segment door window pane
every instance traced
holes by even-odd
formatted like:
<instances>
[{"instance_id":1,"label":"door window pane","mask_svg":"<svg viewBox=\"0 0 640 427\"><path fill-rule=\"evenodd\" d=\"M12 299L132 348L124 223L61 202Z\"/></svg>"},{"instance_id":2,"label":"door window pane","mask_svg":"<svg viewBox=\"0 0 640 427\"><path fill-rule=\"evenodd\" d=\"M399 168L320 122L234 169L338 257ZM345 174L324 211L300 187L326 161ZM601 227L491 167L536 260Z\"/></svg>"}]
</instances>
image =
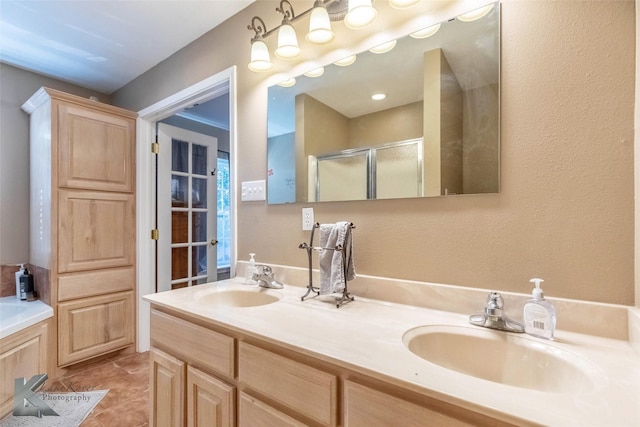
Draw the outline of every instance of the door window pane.
<instances>
[{"instance_id":1,"label":"door window pane","mask_svg":"<svg viewBox=\"0 0 640 427\"><path fill-rule=\"evenodd\" d=\"M179 247L177 248L172 248L172 269L171 274L172 280L182 279L188 277L188 247Z\"/></svg>"},{"instance_id":2,"label":"door window pane","mask_svg":"<svg viewBox=\"0 0 640 427\"><path fill-rule=\"evenodd\" d=\"M207 175L207 147L202 145L192 144L192 174L203 175Z\"/></svg>"},{"instance_id":3,"label":"door window pane","mask_svg":"<svg viewBox=\"0 0 640 427\"><path fill-rule=\"evenodd\" d=\"M172 175L171 181L172 206L175 207L187 207L188 199L188 178L183 176Z\"/></svg>"},{"instance_id":4,"label":"door window pane","mask_svg":"<svg viewBox=\"0 0 640 427\"><path fill-rule=\"evenodd\" d=\"M172 211L172 237L172 243L188 243L188 212L180 212Z\"/></svg>"},{"instance_id":5,"label":"door window pane","mask_svg":"<svg viewBox=\"0 0 640 427\"><path fill-rule=\"evenodd\" d=\"M193 264L192 266L193 276L206 275L207 273L207 245L197 246L192 247Z\"/></svg>"},{"instance_id":6,"label":"door window pane","mask_svg":"<svg viewBox=\"0 0 640 427\"><path fill-rule=\"evenodd\" d=\"M172 171L183 172L188 172L188 151L189 147L187 142L174 139L172 139Z\"/></svg>"},{"instance_id":7,"label":"door window pane","mask_svg":"<svg viewBox=\"0 0 640 427\"><path fill-rule=\"evenodd\" d=\"M193 178L192 179L193 192L192 197L192 207L197 208L207 208L207 179Z\"/></svg>"},{"instance_id":8,"label":"door window pane","mask_svg":"<svg viewBox=\"0 0 640 427\"><path fill-rule=\"evenodd\" d=\"M192 242L207 242L207 212L197 212L192 214Z\"/></svg>"}]
</instances>

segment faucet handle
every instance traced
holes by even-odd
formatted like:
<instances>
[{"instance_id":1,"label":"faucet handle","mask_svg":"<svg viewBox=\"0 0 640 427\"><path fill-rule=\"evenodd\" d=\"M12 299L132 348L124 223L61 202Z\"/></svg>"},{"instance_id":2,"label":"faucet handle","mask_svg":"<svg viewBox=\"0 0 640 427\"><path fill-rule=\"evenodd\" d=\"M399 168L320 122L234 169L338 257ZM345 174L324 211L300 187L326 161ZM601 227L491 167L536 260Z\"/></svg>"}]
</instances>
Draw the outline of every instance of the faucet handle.
<instances>
[{"instance_id":1,"label":"faucet handle","mask_svg":"<svg viewBox=\"0 0 640 427\"><path fill-rule=\"evenodd\" d=\"M504 300L500 293L496 292L491 292L487 297L487 304L485 310L485 314L492 316L501 316L504 306Z\"/></svg>"}]
</instances>

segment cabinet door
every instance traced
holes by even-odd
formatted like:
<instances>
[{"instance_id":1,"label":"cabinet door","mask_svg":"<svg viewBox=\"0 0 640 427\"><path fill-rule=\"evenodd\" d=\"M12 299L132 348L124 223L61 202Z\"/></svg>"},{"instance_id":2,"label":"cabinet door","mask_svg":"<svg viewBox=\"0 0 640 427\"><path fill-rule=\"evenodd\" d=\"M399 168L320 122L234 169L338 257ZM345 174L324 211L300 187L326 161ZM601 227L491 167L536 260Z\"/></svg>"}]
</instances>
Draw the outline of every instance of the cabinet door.
<instances>
[{"instance_id":1,"label":"cabinet door","mask_svg":"<svg viewBox=\"0 0 640 427\"><path fill-rule=\"evenodd\" d=\"M133 192L135 177L134 171L135 127L134 119L120 116L97 109L62 103L58 108L58 137L59 141L58 160L58 185L62 187L109 191Z\"/></svg>"},{"instance_id":2,"label":"cabinet door","mask_svg":"<svg viewBox=\"0 0 640 427\"><path fill-rule=\"evenodd\" d=\"M34 375L47 373L47 359L48 349L47 345L48 331L48 322L45 321L14 334L0 340L0 386L0 419L12 411L14 402L15 379L22 377L28 380Z\"/></svg>"},{"instance_id":3,"label":"cabinet door","mask_svg":"<svg viewBox=\"0 0 640 427\"><path fill-rule=\"evenodd\" d=\"M233 387L209 375L190 366L187 366L187 425L190 427L231 427L235 425L235 391Z\"/></svg>"},{"instance_id":4,"label":"cabinet door","mask_svg":"<svg viewBox=\"0 0 640 427\"><path fill-rule=\"evenodd\" d=\"M185 412L184 390L185 384L185 363L153 347L150 350L150 397L151 401L150 416L150 421L149 425L152 427L180 427L184 426Z\"/></svg>"},{"instance_id":5,"label":"cabinet door","mask_svg":"<svg viewBox=\"0 0 640 427\"><path fill-rule=\"evenodd\" d=\"M58 272L61 273L135 265L135 203L133 195L128 194L70 190L61 190L59 194L58 211Z\"/></svg>"},{"instance_id":6,"label":"cabinet door","mask_svg":"<svg viewBox=\"0 0 640 427\"><path fill-rule=\"evenodd\" d=\"M58 365L64 366L121 348L133 343L134 339L134 327L133 292L123 292L114 294L80 299L58 304Z\"/></svg>"}]
</instances>

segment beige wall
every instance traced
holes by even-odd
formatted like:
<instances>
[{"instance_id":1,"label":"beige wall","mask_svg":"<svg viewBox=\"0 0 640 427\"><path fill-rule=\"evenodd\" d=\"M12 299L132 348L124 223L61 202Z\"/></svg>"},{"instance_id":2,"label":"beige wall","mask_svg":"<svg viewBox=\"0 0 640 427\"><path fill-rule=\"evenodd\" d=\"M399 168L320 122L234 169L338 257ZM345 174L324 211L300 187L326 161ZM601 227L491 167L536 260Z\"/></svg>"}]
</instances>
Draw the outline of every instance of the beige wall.
<instances>
[{"instance_id":1,"label":"beige wall","mask_svg":"<svg viewBox=\"0 0 640 427\"><path fill-rule=\"evenodd\" d=\"M504 0L502 10L501 193L497 195L476 195L436 198L314 204L316 221L351 220L358 226L354 236L356 267L358 273L512 291L529 292L531 276L544 277L546 295L625 304L634 303L634 201L633 197L634 43L634 1L601 2ZM266 109L267 77L247 71L250 33L244 29L254 14L275 20L272 1L259 1L112 95L115 104L137 111L221 70L238 64L238 180L264 179L266 175ZM309 236L300 230L300 204L271 206L253 202L238 205L238 255L246 260L249 252L256 252L258 261L305 267L306 256L297 246Z\"/></svg>"},{"instance_id":2,"label":"beige wall","mask_svg":"<svg viewBox=\"0 0 640 427\"><path fill-rule=\"evenodd\" d=\"M84 97L96 96L103 102L109 102L109 96L71 84L16 68L0 62L0 261L2 265L29 262L29 116L20 108L42 85Z\"/></svg>"}]
</instances>

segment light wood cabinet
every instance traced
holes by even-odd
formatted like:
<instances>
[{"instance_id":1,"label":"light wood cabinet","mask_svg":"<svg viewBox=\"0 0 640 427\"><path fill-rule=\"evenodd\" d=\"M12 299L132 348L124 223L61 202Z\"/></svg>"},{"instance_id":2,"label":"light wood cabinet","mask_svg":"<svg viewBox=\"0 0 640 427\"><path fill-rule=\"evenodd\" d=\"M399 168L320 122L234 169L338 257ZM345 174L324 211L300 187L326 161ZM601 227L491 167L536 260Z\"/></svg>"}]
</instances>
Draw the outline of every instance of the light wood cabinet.
<instances>
[{"instance_id":1,"label":"light wood cabinet","mask_svg":"<svg viewBox=\"0 0 640 427\"><path fill-rule=\"evenodd\" d=\"M49 369L48 362L48 342L49 320L39 323L10 336L0 340L0 419L11 412L14 404L15 378L23 377L28 381L32 376L47 373Z\"/></svg>"},{"instance_id":2,"label":"light wood cabinet","mask_svg":"<svg viewBox=\"0 0 640 427\"><path fill-rule=\"evenodd\" d=\"M184 425L185 413L184 397L185 379L185 370L186 364L170 355L157 349L151 347L150 354L150 388L151 396L150 426L155 427L179 427Z\"/></svg>"},{"instance_id":3,"label":"light wood cabinet","mask_svg":"<svg viewBox=\"0 0 640 427\"><path fill-rule=\"evenodd\" d=\"M58 304L59 343L58 352L58 362L60 366L66 366L78 361L87 359L95 354L100 354L126 347L133 341L133 329L129 326L134 323L133 314L133 292L125 292L78 299Z\"/></svg>"},{"instance_id":4,"label":"light wood cabinet","mask_svg":"<svg viewBox=\"0 0 640 427\"><path fill-rule=\"evenodd\" d=\"M65 366L133 345L135 338L135 128L136 113L50 89L42 88L21 107L30 115L30 178L31 184L30 263L49 272L48 289L46 302L54 308L57 366Z\"/></svg>"},{"instance_id":5,"label":"light wood cabinet","mask_svg":"<svg viewBox=\"0 0 640 427\"><path fill-rule=\"evenodd\" d=\"M223 427L233 427L235 424L235 388L191 366L187 366L187 427L208 427L212 426Z\"/></svg>"},{"instance_id":6,"label":"light wood cabinet","mask_svg":"<svg viewBox=\"0 0 640 427\"><path fill-rule=\"evenodd\" d=\"M181 426L185 421L174 413L169 414L165 407L172 402L176 411L186 411L188 426L292 427L313 426L376 427L399 426L510 426L503 421L433 398L421 393L354 370L350 367L332 363L252 335L245 335L242 330L224 328L204 320L201 316L193 317L183 311L179 312L152 304L151 317L151 337L152 345L151 420L172 419L175 426ZM187 372L187 400L177 398L179 382L176 378L181 369ZM160 363L164 363L165 379L161 381L157 379ZM160 360L153 354L166 355Z\"/></svg>"}]
</instances>

